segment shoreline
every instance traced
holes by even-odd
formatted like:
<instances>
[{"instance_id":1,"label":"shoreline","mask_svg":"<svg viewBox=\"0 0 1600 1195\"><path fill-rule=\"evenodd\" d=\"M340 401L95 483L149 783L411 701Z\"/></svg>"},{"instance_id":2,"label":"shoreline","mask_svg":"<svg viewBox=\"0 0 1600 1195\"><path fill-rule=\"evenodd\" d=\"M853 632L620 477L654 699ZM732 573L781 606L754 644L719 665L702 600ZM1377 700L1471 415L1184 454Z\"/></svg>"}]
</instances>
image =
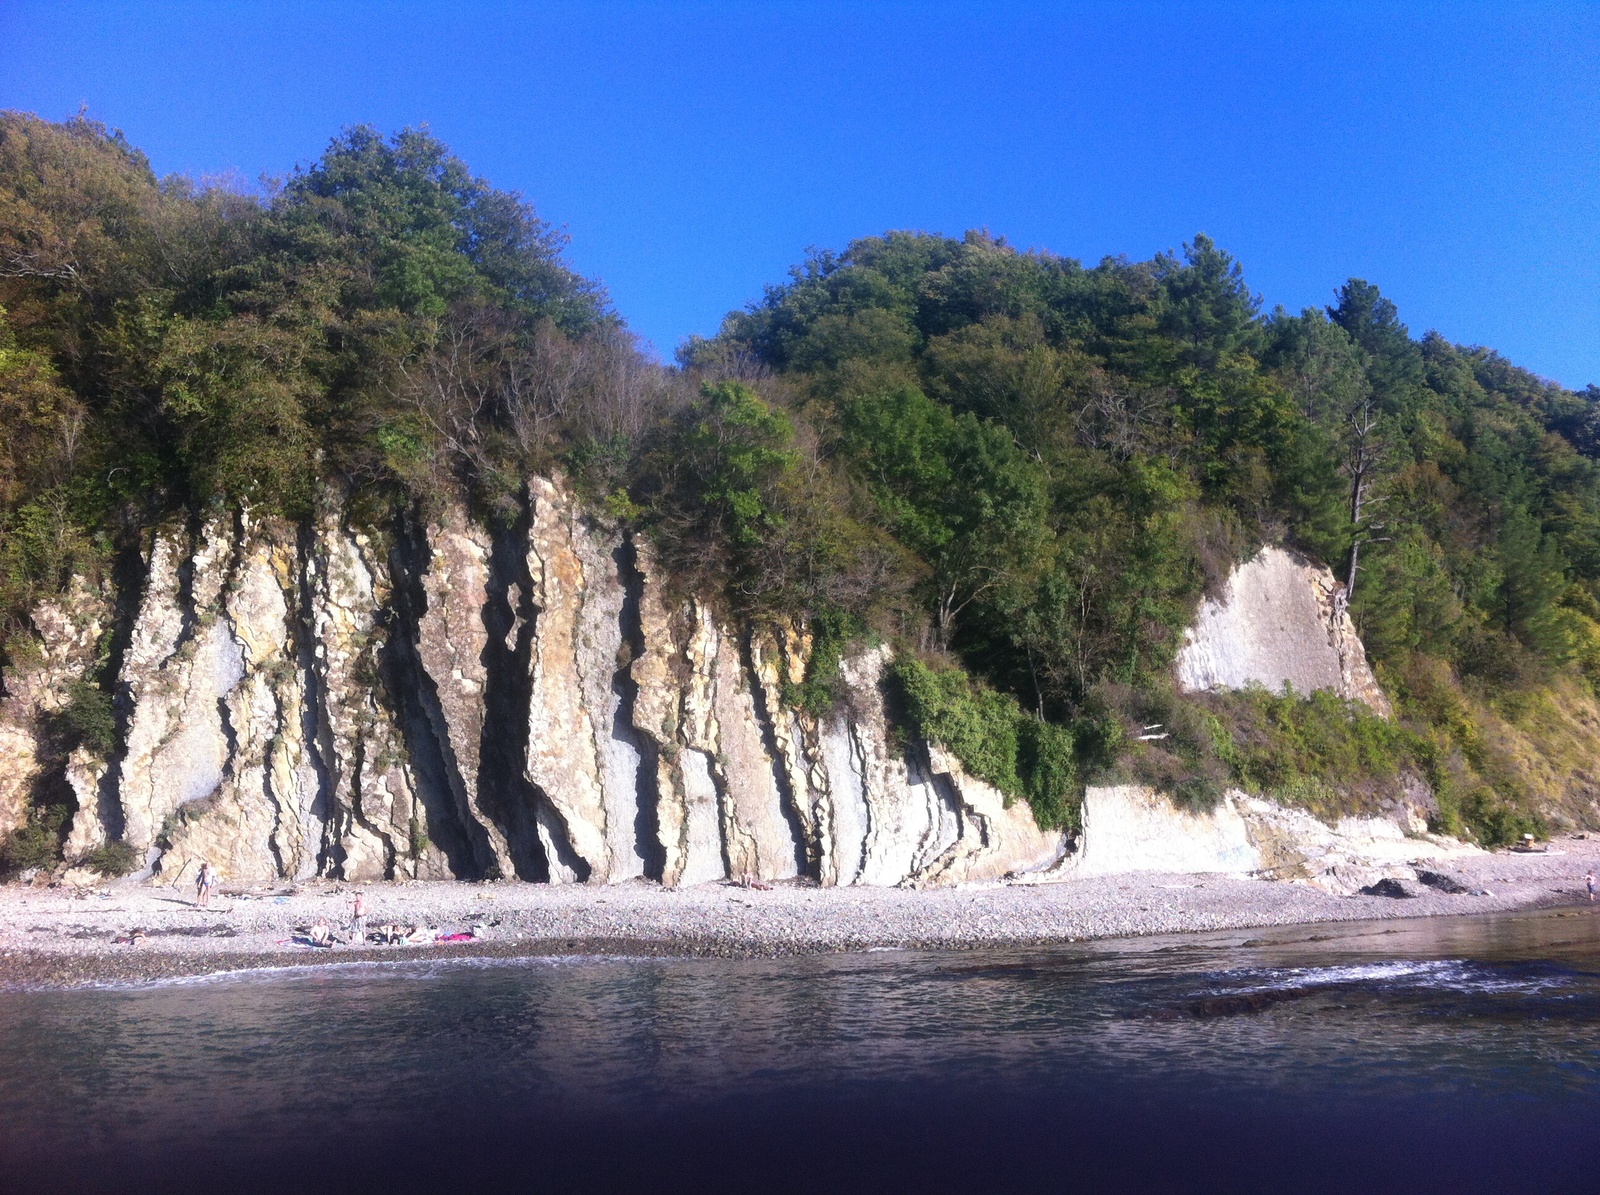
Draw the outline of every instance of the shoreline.
<instances>
[{"instance_id":1,"label":"shoreline","mask_svg":"<svg viewBox=\"0 0 1600 1195\"><path fill-rule=\"evenodd\" d=\"M188 891L122 881L94 889L0 887L0 989L63 989L345 963L396 963L478 958L635 957L769 958L872 949L961 950L1041 946L1088 940L1333 922L1479 914L1587 904L1583 874L1600 866L1600 838L1558 838L1548 854L1493 853L1427 864L1481 895L1426 891L1413 897L1336 896L1307 884L1222 874L1135 873L1064 880L921 890L781 884L761 890L721 882L674 890L639 881L607 887L445 882L354 885L331 880L224 891L209 910L194 907ZM367 894L369 930L392 921L441 933L478 929L485 936L462 942L395 946L345 944L321 950L292 944L293 936L320 917L340 932L357 889ZM136 944L116 944L137 929L148 935Z\"/></svg>"}]
</instances>

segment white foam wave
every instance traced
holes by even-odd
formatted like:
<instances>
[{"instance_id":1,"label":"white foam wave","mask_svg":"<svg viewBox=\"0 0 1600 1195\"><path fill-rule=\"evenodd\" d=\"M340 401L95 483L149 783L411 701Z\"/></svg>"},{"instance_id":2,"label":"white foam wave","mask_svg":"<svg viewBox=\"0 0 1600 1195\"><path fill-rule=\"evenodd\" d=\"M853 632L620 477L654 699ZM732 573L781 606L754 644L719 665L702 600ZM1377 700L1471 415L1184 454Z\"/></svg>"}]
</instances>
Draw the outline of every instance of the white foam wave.
<instances>
[{"instance_id":1,"label":"white foam wave","mask_svg":"<svg viewBox=\"0 0 1600 1195\"><path fill-rule=\"evenodd\" d=\"M1271 969L1244 969L1222 973L1218 978L1244 980L1244 984L1226 983L1207 994L1236 995L1357 985L1489 994L1512 993L1531 994L1567 986L1567 980L1557 976L1516 976L1497 972L1469 960L1449 959L1445 960L1400 960L1339 966Z\"/></svg>"},{"instance_id":2,"label":"white foam wave","mask_svg":"<svg viewBox=\"0 0 1600 1195\"><path fill-rule=\"evenodd\" d=\"M439 978L460 970L524 967L555 967L597 963L635 961L625 956L597 955L530 955L510 956L332 961L300 964L270 965L214 971L195 975L92 981L65 986L57 984L0 984L0 991L71 990L76 991L96 990L125 991L213 985L223 983L266 982L323 975L401 975L417 979Z\"/></svg>"}]
</instances>

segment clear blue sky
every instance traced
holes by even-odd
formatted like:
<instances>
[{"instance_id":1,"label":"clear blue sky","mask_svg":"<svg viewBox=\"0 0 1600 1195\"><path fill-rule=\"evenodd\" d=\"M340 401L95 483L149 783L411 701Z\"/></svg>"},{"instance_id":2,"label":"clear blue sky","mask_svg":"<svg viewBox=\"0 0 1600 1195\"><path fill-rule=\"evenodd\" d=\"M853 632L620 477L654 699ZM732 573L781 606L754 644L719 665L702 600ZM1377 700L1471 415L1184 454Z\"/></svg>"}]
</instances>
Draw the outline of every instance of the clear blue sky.
<instances>
[{"instance_id":1,"label":"clear blue sky","mask_svg":"<svg viewBox=\"0 0 1600 1195\"><path fill-rule=\"evenodd\" d=\"M724 312L754 299L806 250L897 227L956 233L973 226L1091 262L1108 253L1144 258L1204 230L1237 256L1268 306L1323 304L1346 276L1365 276L1393 297L1411 328L1496 347L1520 364L1574 387L1600 380L1600 7L1269 5L852 5L136 4L0 1L0 105L65 118L82 104L147 151L158 172L276 174L316 157L341 125L368 121L387 131L424 121L494 185L523 191L545 216L569 229L573 265L604 280L626 319L667 354L685 334L713 332Z\"/></svg>"}]
</instances>

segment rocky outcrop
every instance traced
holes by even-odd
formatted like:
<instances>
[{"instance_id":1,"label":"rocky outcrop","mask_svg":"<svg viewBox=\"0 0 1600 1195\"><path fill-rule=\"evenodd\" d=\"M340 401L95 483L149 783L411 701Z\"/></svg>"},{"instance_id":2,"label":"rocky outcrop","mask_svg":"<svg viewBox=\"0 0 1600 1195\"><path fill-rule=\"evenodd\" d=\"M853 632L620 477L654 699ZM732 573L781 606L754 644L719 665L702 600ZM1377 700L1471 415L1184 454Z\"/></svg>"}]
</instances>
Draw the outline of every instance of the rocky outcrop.
<instances>
[{"instance_id":1,"label":"rocky outcrop","mask_svg":"<svg viewBox=\"0 0 1600 1195\"><path fill-rule=\"evenodd\" d=\"M238 512L163 524L147 534L136 581L103 593L82 583L34 613L37 641L7 673L0 708L0 833L15 827L48 788L51 801L78 805L65 842L69 862L116 838L137 848L151 877L175 883L208 859L232 880L508 877L553 882L694 884L718 879L921 886L1152 870L1246 872L1355 892L1387 879L1413 883L1412 863L1470 849L1425 834L1426 792L1408 795L1396 819L1345 819L1331 828L1304 812L1231 791L1212 811L1182 811L1149 789L1090 788L1079 849L966 770L938 744L903 740L892 730L883 692L888 648L867 649L840 662L840 702L820 716L785 698L806 676L812 644L801 625L737 625L700 600L669 598L646 545L587 513L558 479L533 479L517 519L489 527L448 503L426 525L404 520L380 533L349 526L343 494L325 493L315 517L299 526ZM1221 601L1206 603L1178 661L1183 687L1329 688L1388 712L1330 575L1275 548L1236 570ZM119 742L108 759L62 737L62 713L111 660Z\"/></svg>"},{"instance_id":2,"label":"rocky outcrop","mask_svg":"<svg viewBox=\"0 0 1600 1195\"><path fill-rule=\"evenodd\" d=\"M1145 787L1130 786L1088 787L1082 809L1082 847L1051 874L1066 877L1144 872L1252 874L1263 878L1304 881L1339 894L1350 895L1383 879L1413 880L1416 862L1479 853L1478 849L1452 839L1404 829L1386 818L1346 817L1331 827L1305 811L1230 790L1209 810L1178 809L1167 797Z\"/></svg>"},{"instance_id":3,"label":"rocky outcrop","mask_svg":"<svg viewBox=\"0 0 1600 1195\"><path fill-rule=\"evenodd\" d=\"M1392 710L1367 661L1365 651L1346 608L1344 589L1325 567L1316 566L1282 548L1268 547L1232 572L1221 598L1202 602L1195 624L1186 632L1176 665L1179 688L1185 692L1244 688L1254 683L1276 692L1286 684L1302 695L1329 688L1345 699L1363 702L1387 718Z\"/></svg>"},{"instance_id":4,"label":"rocky outcrop","mask_svg":"<svg viewBox=\"0 0 1600 1195\"><path fill-rule=\"evenodd\" d=\"M111 777L124 839L145 854L153 873L174 881L207 860L237 879L303 878L332 872L354 879L453 874L439 851L427 845L392 704L378 682L381 623L387 616L391 588L367 536L343 528L332 504L315 524L300 529L278 521L213 519L197 528L158 527L147 559L142 599L119 685L130 713L123 751Z\"/></svg>"},{"instance_id":5,"label":"rocky outcrop","mask_svg":"<svg viewBox=\"0 0 1600 1195\"><path fill-rule=\"evenodd\" d=\"M41 604L31 615L37 638L26 643L0 687L0 838L23 824L32 805L40 803L41 789L66 785L93 817L97 808L96 785L104 763L83 750L57 759L49 723L70 706L74 687L93 666L98 647L111 622L110 604L105 594L78 578L62 597ZM100 843L86 817L83 839L85 851Z\"/></svg>"},{"instance_id":6,"label":"rocky outcrop","mask_svg":"<svg viewBox=\"0 0 1600 1195\"><path fill-rule=\"evenodd\" d=\"M192 873L207 858L228 874L251 880L308 873L300 830L299 786L293 766L305 753L298 715L304 692L294 673L291 615L294 590L294 542L281 527L256 528L241 520L236 541L223 548L233 559L212 565L224 578L205 647L227 663L222 670L212 664L212 685L198 689L223 732L220 750L202 751L195 760L171 753L179 737L160 750L128 756L124 760L123 783L125 818L134 790L143 798L171 782L174 773L188 770L176 804L150 802L139 811L139 846L161 848L161 872L171 878ZM145 691L135 707L135 726L153 729L189 715L190 695L198 690L192 678L185 685L183 702L163 700L164 692ZM151 605L166 594L165 581L147 596L140 625L153 628L160 622L161 608ZM209 730L209 717L195 719L198 727ZM165 570L166 553L154 562Z\"/></svg>"},{"instance_id":7,"label":"rocky outcrop","mask_svg":"<svg viewBox=\"0 0 1600 1195\"><path fill-rule=\"evenodd\" d=\"M810 646L803 628L742 626L700 600L667 598L647 548L584 511L559 479L532 480L517 518L488 526L449 503L425 524L403 519L380 533L350 527L343 494L323 494L316 516L300 525L229 512L157 526L142 551L115 687L122 712L118 748L107 762L80 751L52 763L54 782L79 805L67 846L70 861L117 837L137 848L151 878L177 883L208 860L231 880L495 877L557 882L692 884L719 879L917 886L990 880L1052 866L1067 847L1062 833L1039 830L1025 804L1009 804L932 743L901 744L890 728L881 688L888 650L871 649L843 662L841 704L821 718L785 701L786 685L805 678ZM88 667L108 615L82 594L75 614L40 608L41 663L8 674L0 746L10 763L0 813L14 823L32 802L40 722Z\"/></svg>"},{"instance_id":8,"label":"rocky outcrop","mask_svg":"<svg viewBox=\"0 0 1600 1195\"><path fill-rule=\"evenodd\" d=\"M1396 820L1348 818L1330 828L1304 812L1233 792L1209 812L1182 811L1148 789L1090 788L1078 851L933 743L902 740L884 705L888 648L865 649L840 662L839 700L824 714L797 707L785 695L805 679L812 645L802 625L740 625L699 599L670 597L647 546L585 511L559 479L533 479L512 520L485 526L458 503L379 531L351 527L343 494L325 493L315 517L297 525L232 511L153 528L120 594L80 585L34 613L38 641L7 674L0 714L0 831L12 829L47 788L54 805L78 805L65 841L69 863L118 838L139 851L147 876L176 883L209 859L229 880L447 878L684 885L716 880L927 886L1149 870L1246 872L1355 892L1387 878L1413 882L1412 863L1468 848L1425 835L1426 792L1408 794ZM1222 601L1205 605L1178 662L1184 686L1326 687L1387 711L1330 576L1274 548L1237 570ZM61 714L99 670L116 672L117 748L104 760L61 734Z\"/></svg>"},{"instance_id":9,"label":"rocky outcrop","mask_svg":"<svg viewBox=\"0 0 1600 1195\"><path fill-rule=\"evenodd\" d=\"M244 675L243 647L222 615L221 596L235 564L231 550L231 528L219 517L191 530L173 525L158 527L153 540L143 603L124 662L123 683L133 710L117 780L126 841L156 863L170 818L181 808L192 810L218 792L229 762L235 728L225 721L226 699Z\"/></svg>"},{"instance_id":10,"label":"rocky outcrop","mask_svg":"<svg viewBox=\"0 0 1600 1195\"><path fill-rule=\"evenodd\" d=\"M1213 810L1200 812L1176 808L1167 797L1141 785L1088 787L1081 812L1082 836L1081 847L1062 869L1073 877L1140 872L1199 873L1249 873L1262 868L1261 853L1253 842L1237 801L1229 793Z\"/></svg>"},{"instance_id":11,"label":"rocky outcrop","mask_svg":"<svg viewBox=\"0 0 1600 1195\"><path fill-rule=\"evenodd\" d=\"M631 718L632 693L627 668L637 647L638 597L632 549L623 536L587 521L569 495L553 482L537 478L530 487L531 516L526 553L534 623L530 664L532 685L528 713L527 778L542 797L540 831L552 880L614 882L644 876L652 869L656 846L644 823L654 802L644 749Z\"/></svg>"}]
</instances>

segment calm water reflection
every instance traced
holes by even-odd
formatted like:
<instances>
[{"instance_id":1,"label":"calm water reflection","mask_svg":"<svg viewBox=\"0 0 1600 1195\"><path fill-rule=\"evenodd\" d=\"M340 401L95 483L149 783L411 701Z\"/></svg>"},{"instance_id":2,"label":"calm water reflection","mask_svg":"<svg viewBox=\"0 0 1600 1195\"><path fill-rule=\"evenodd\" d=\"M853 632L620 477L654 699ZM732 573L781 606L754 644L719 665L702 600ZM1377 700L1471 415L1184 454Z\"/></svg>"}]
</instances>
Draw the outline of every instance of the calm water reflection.
<instances>
[{"instance_id":1,"label":"calm water reflection","mask_svg":"<svg viewBox=\"0 0 1600 1195\"><path fill-rule=\"evenodd\" d=\"M1091 1180L1118 1189L1600 1190L1600 917L1586 909L1558 914L1265 931L978 954L875 953L773 962L590 960L323 968L113 990L0 993L0 1190L453 1190L490 1184L505 1190L1063 1190Z\"/></svg>"}]
</instances>

